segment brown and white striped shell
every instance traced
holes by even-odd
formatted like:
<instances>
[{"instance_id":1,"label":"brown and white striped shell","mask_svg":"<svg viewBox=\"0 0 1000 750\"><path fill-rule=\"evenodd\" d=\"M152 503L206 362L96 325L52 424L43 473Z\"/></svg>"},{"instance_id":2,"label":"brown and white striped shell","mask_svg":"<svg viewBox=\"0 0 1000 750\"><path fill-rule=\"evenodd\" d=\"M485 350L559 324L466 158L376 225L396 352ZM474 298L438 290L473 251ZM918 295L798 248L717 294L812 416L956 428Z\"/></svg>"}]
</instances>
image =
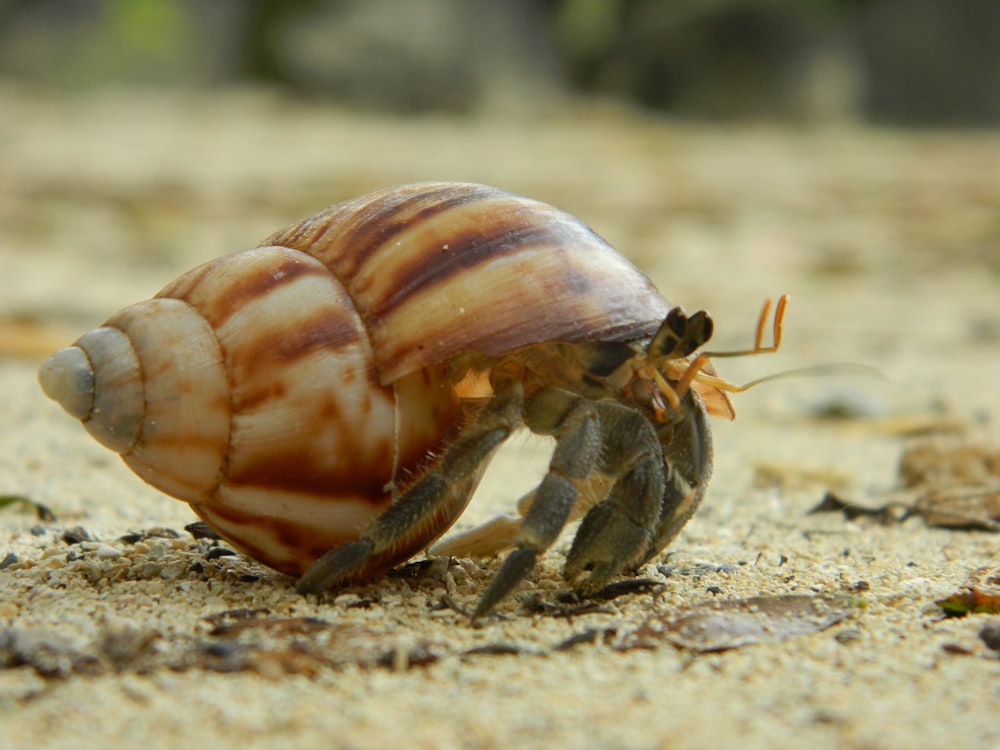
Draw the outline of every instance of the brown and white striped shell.
<instances>
[{"instance_id":1,"label":"brown and white striped shell","mask_svg":"<svg viewBox=\"0 0 1000 750\"><path fill-rule=\"evenodd\" d=\"M460 379L452 364L469 352L498 355L541 342L631 341L652 336L671 307L645 277L579 220L548 205L476 184L424 183L391 188L330 207L269 237L260 247L225 256L182 275L151 300L132 305L45 362L38 375L43 389L150 485L191 504L197 514L241 551L281 571L299 575L326 551L359 535L404 485L424 471L465 418ZM406 559L444 532L462 511L479 475L457 505L368 566L368 574Z\"/></svg>"}]
</instances>

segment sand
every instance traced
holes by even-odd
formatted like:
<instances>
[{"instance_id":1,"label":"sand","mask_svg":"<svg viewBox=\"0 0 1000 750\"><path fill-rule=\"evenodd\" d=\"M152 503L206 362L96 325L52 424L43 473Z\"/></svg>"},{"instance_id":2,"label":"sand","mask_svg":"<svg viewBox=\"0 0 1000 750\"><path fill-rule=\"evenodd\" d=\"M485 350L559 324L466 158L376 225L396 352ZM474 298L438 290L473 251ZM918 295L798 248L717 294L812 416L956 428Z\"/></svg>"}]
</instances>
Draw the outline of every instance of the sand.
<instances>
[{"instance_id":1,"label":"sand","mask_svg":"<svg viewBox=\"0 0 1000 750\"><path fill-rule=\"evenodd\" d=\"M803 130L764 125L723 127L678 123L593 104L566 106L525 119L387 119L253 93L194 95L127 92L72 99L0 89L0 494L23 495L55 513L47 521L27 502L0 508L0 559L16 554L0 572L0 732L4 748L177 747L405 747L781 748L1000 747L1000 658L988 634L1000 624L996 613L946 618L937 601L963 591L976 571L997 566L1000 536L985 529L940 528L900 512L929 489L904 487L899 457L918 444L942 447L929 469L955 459L984 474L944 472L936 480L945 491L998 483L986 460L996 452L1000 402L1000 137L993 133L901 132L844 126ZM816 363L851 362L877 368L886 378L818 376L777 380L736 396L736 421L714 420L716 472L705 505L658 563L641 572L655 584L581 610L558 601L569 535L562 537L524 588L477 628L441 600L471 607L498 561L446 560L316 599L296 596L290 579L183 530L195 518L187 506L149 489L38 391L34 371L42 357L197 263L246 246L328 203L380 186L423 179L479 180L553 203L582 217L644 270L672 302L714 314L718 349L747 347L763 298L791 295L780 353L718 362L718 370L735 383ZM786 595L833 597L842 614L796 635L706 653L651 632L700 603ZM458 529L507 511L543 470L550 445L519 437L494 463ZM828 492L870 508L893 504L881 518L809 512Z\"/></svg>"}]
</instances>

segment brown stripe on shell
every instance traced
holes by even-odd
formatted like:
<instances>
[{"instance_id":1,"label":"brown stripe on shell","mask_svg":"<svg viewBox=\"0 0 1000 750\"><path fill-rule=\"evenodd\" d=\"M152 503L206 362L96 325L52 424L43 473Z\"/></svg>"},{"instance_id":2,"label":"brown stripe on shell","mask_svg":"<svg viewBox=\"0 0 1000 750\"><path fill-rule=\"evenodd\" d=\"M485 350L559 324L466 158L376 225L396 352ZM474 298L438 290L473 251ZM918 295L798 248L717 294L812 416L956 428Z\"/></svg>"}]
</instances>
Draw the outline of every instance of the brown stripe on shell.
<instances>
[{"instance_id":1,"label":"brown stripe on shell","mask_svg":"<svg viewBox=\"0 0 1000 750\"><path fill-rule=\"evenodd\" d=\"M286 369L297 360L325 351L337 357L346 347L356 351L347 370L355 370L359 361L366 363L361 372L371 372L364 329L344 289L321 263L304 253L283 248L266 247L234 254L211 265L210 273L198 272L199 283L170 285L163 293L180 294L211 323L224 353L231 383L235 407L280 393L289 387ZM332 387L342 369L334 364L329 371L327 387Z\"/></svg>"},{"instance_id":2,"label":"brown stripe on shell","mask_svg":"<svg viewBox=\"0 0 1000 750\"><path fill-rule=\"evenodd\" d=\"M470 350L493 355L548 341L631 341L653 333L670 307L645 277L586 227L567 215L539 204L513 213L513 209L489 211L496 223L469 220L460 226L472 226L466 235L452 235L460 248L454 259L443 252L418 251L421 247L452 246L451 240L428 243L416 237L410 248L385 247L384 264L364 269L354 278L351 295L365 318L383 381L389 383L399 375ZM408 271L418 278L409 283L401 276Z\"/></svg>"},{"instance_id":3,"label":"brown stripe on shell","mask_svg":"<svg viewBox=\"0 0 1000 750\"><path fill-rule=\"evenodd\" d=\"M297 390L270 394L254 401L241 392L236 399L226 485L254 490L283 490L330 498L330 503L342 496L365 498L372 503L386 503L386 488L393 479L394 466L408 477L426 470L465 413L446 384L446 374L433 368L410 375L389 388L360 376L355 383L329 382L321 375L338 367L342 373L368 365L364 353L343 351L334 355L326 352L298 361L285 377ZM396 415L400 411L407 415L405 424L396 425Z\"/></svg>"},{"instance_id":4,"label":"brown stripe on shell","mask_svg":"<svg viewBox=\"0 0 1000 750\"><path fill-rule=\"evenodd\" d=\"M278 247L263 247L229 256L166 289L164 293L181 294L212 323L225 360L232 406L232 422L223 485L323 496L333 503L346 493L379 500L391 478L394 449L394 398L391 388L379 385L364 327L342 285L317 259L296 250Z\"/></svg>"},{"instance_id":5,"label":"brown stripe on shell","mask_svg":"<svg viewBox=\"0 0 1000 750\"><path fill-rule=\"evenodd\" d=\"M435 288L442 288L458 275L474 267L503 256L515 254L529 247L536 248L546 247L558 251L559 239L546 224L536 222L516 223L503 216L495 223L479 222L462 224L447 243L438 250L411 257L391 270L393 292L379 302L379 306L369 311L369 316L376 319L392 313L394 308L405 304L410 297Z\"/></svg>"},{"instance_id":6,"label":"brown stripe on shell","mask_svg":"<svg viewBox=\"0 0 1000 750\"><path fill-rule=\"evenodd\" d=\"M259 495L258 501L245 510L242 506L242 499L216 498L213 502L192 508L200 517L243 553L279 571L292 575L300 575L319 557L333 547L358 538L361 532L381 511L383 507L342 497L333 506L329 506L330 498L319 500L340 515L320 517L303 524L301 517L290 518L281 515L282 505L292 503L299 507L313 503L311 499L286 493L278 496ZM269 510L263 516L258 513L260 504Z\"/></svg>"},{"instance_id":7,"label":"brown stripe on shell","mask_svg":"<svg viewBox=\"0 0 1000 750\"><path fill-rule=\"evenodd\" d=\"M326 352L338 356L347 349L368 348L362 338L363 332L357 330L356 323L351 317L329 309L319 309L311 317L298 319L293 316L287 321L274 320L271 326L265 322L255 329L246 326L237 339L235 331L229 328L223 329L221 337L226 348L228 368L232 376L248 389L260 387L270 391L279 388L284 379L282 370L296 361ZM335 387L342 377L336 363L331 362L331 368L327 376L327 387ZM353 367L344 374L353 378L357 376L357 369ZM373 372L371 382L377 382Z\"/></svg>"},{"instance_id":8,"label":"brown stripe on shell","mask_svg":"<svg viewBox=\"0 0 1000 750\"><path fill-rule=\"evenodd\" d=\"M257 331L244 326L220 332L226 348L226 364L232 384L231 396L234 414L254 412L270 401L289 400L287 420L294 420L294 410L303 412L300 419L343 419L338 403L350 395L357 402L380 384L370 362L367 343L361 339L358 331L345 325L351 321L324 316L305 321L303 325L314 333L299 339L296 334L281 327L261 326Z\"/></svg>"},{"instance_id":9,"label":"brown stripe on shell","mask_svg":"<svg viewBox=\"0 0 1000 750\"><path fill-rule=\"evenodd\" d=\"M443 385L446 375L444 368L427 368L402 379L390 389L408 418L397 433L386 423L384 410L363 421L347 415L341 423L324 418L306 424L307 429L331 431L346 443L335 454L345 454L348 464L322 463L332 452L323 434L297 434L293 438L266 441L284 452L284 456L273 453L252 457L240 466L231 465L228 478L207 502L196 508L197 513L242 551L283 572L299 575L329 549L358 537L393 498L388 475L393 465L389 452L397 449L401 480L397 494L434 467L445 449L442 435L454 436L451 428L463 421L464 408ZM453 494L434 516L412 526L398 544L374 557L356 577L365 579L404 561L442 534L463 511L478 481L479 474L452 488ZM243 414L234 419L234 449L246 459L247 420L262 416ZM381 457L362 453L380 439L384 440ZM277 437L262 423L256 431L264 438ZM356 401L347 397L348 406Z\"/></svg>"},{"instance_id":10,"label":"brown stripe on shell","mask_svg":"<svg viewBox=\"0 0 1000 750\"><path fill-rule=\"evenodd\" d=\"M327 463L321 455L324 445L312 446L306 435L300 442L275 444L271 451L251 462L243 462L229 470L226 482L238 492L242 486L270 490L284 490L334 498L341 496L356 496L377 504L383 502L385 487L391 478L393 445L389 440L375 446L355 461ZM340 448L347 451L358 432L358 426L345 424ZM327 418L318 414L317 419Z\"/></svg>"},{"instance_id":11,"label":"brown stripe on shell","mask_svg":"<svg viewBox=\"0 0 1000 750\"><path fill-rule=\"evenodd\" d=\"M385 190L331 207L271 236L264 244L294 248L307 252L322 261L342 280L349 279L382 247L415 225L429 220L435 215L477 200L503 194L492 188L470 190L468 184L438 183L419 189L395 189Z\"/></svg>"},{"instance_id":12,"label":"brown stripe on shell","mask_svg":"<svg viewBox=\"0 0 1000 750\"><path fill-rule=\"evenodd\" d=\"M152 485L173 496L193 502L208 496L218 483L226 457L230 434L230 386L216 335L204 318L187 302L166 298L156 298L139 303L117 313L107 323L127 333L139 360L144 384L142 429L129 454L123 457L130 467Z\"/></svg>"},{"instance_id":13,"label":"brown stripe on shell","mask_svg":"<svg viewBox=\"0 0 1000 750\"><path fill-rule=\"evenodd\" d=\"M456 183L422 183L385 190L327 209L269 238L268 242L296 247L320 257L343 283L370 333L382 383L389 383L410 372L470 350L498 354L545 341L628 341L651 335L670 308L646 277L577 219L548 205L480 185Z\"/></svg>"},{"instance_id":14,"label":"brown stripe on shell","mask_svg":"<svg viewBox=\"0 0 1000 750\"><path fill-rule=\"evenodd\" d=\"M338 355L348 347L355 348L360 345L363 334L350 310L323 306L313 310L289 311L289 320L275 320L273 316L260 313L252 317L263 320L260 325L246 328L238 340L229 334L233 331L228 326L222 330L222 338L225 343L229 370L248 391L240 402L244 409L250 400L249 391L255 388L268 393L279 393L287 386L282 370L297 361L325 351ZM327 386L332 388L345 378L350 382L359 374L353 366L342 371L332 362ZM378 383L374 372L369 382Z\"/></svg>"},{"instance_id":15,"label":"brown stripe on shell","mask_svg":"<svg viewBox=\"0 0 1000 750\"><path fill-rule=\"evenodd\" d=\"M391 389L382 387L367 378L357 378L352 385L338 382L338 372L347 369L357 370L369 367L367 352L355 350L320 351L288 364L279 371L249 374L234 385L234 410L227 474L231 482L279 486L286 478L290 486L302 486L335 495L337 486L354 486L359 482L379 488L391 479L394 434L394 399Z\"/></svg>"},{"instance_id":16,"label":"brown stripe on shell","mask_svg":"<svg viewBox=\"0 0 1000 750\"><path fill-rule=\"evenodd\" d=\"M408 197L399 206L394 215L387 215L375 207L369 207L370 218L342 239L351 245L363 249L352 255L355 273L380 247L397 238L412 227L429 221L438 215L455 208L467 205L488 195L492 197L497 191L474 192L447 185L438 190L431 190ZM342 276L352 275L352 269L338 267L337 272Z\"/></svg>"},{"instance_id":17,"label":"brown stripe on shell","mask_svg":"<svg viewBox=\"0 0 1000 750\"><path fill-rule=\"evenodd\" d=\"M276 252L268 248L258 248L225 256L198 267L180 277L162 290L157 296L175 298L189 301L196 306L214 328L220 327L245 306L257 299L273 293L280 287L293 284L304 276L325 276L329 271L307 254L287 251Z\"/></svg>"},{"instance_id":18,"label":"brown stripe on shell","mask_svg":"<svg viewBox=\"0 0 1000 750\"><path fill-rule=\"evenodd\" d=\"M266 489L222 486L212 502L193 508L197 514L239 550L279 571L292 575L301 575L323 554L342 543L357 539L385 506L343 493L334 499L284 491L272 492ZM455 487L451 502L442 506L437 514L409 528L407 534L392 547L373 557L352 579L367 579L403 562L427 546L447 530L465 507L479 479L478 474ZM247 499L247 489L253 489L254 497ZM386 493L383 501L390 501Z\"/></svg>"}]
</instances>

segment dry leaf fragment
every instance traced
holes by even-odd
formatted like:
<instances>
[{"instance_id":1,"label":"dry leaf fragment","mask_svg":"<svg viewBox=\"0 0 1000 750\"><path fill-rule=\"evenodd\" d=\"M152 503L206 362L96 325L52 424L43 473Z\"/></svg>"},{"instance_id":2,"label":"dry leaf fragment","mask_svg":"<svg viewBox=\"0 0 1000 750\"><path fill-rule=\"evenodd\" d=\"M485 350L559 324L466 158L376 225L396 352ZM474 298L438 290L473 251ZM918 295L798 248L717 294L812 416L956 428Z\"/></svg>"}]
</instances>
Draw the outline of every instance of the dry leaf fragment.
<instances>
[{"instance_id":1,"label":"dry leaf fragment","mask_svg":"<svg viewBox=\"0 0 1000 750\"><path fill-rule=\"evenodd\" d=\"M654 615L636 630L624 635L615 648L622 650L656 647L662 641L697 652L723 651L763 641L775 641L824 630L850 616L859 606L857 598L840 595L813 596L807 595L756 596L741 600L709 601L669 613Z\"/></svg>"},{"instance_id":2,"label":"dry leaf fragment","mask_svg":"<svg viewBox=\"0 0 1000 750\"><path fill-rule=\"evenodd\" d=\"M904 488L919 489L955 487L987 486L1000 484L1000 452L997 448L951 439L926 439L912 442L902 454L898 471L901 484Z\"/></svg>"},{"instance_id":3,"label":"dry leaf fragment","mask_svg":"<svg viewBox=\"0 0 1000 750\"><path fill-rule=\"evenodd\" d=\"M976 529L1000 533L1000 490L993 488L971 487L960 487L947 489L931 490L920 495L912 505L897 501L890 502L880 506L863 506L842 498L830 492L826 493L820 503L808 511L809 514L825 512L840 512L848 520L853 521L862 518L869 518L886 525L900 523L913 515L919 515L928 526L966 530Z\"/></svg>"},{"instance_id":4,"label":"dry leaf fragment","mask_svg":"<svg viewBox=\"0 0 1000 750\"><path fill-rule=\"evenodd\" d=\"M838 512L843 514L846 519L851 521L861 518L870 518L886 525L901 522L911 514L911 507L899 502L891 502L881 506L870 507L857 504L831 492L827 492L819 504L809 510L807 514Z\"/></svg>"},{"instance_id":5,"label":"dry leaf fragment","mask_svg":"<svg viewBox=\"0 0 1000 750\"><path fill-rule=\"evenodd\" d=\"M925 493L916 501L913 510L920 515L928 525L958 529L980 529L1000 533L1000 490L987 488L972 487L936 490Z\"/></svg>"},{"instance_id":6,"label":"dry leaf fragment","mask_svg":"<svg viewBox=\"0 0 1000 750\"><path fill-rule=\"evenodd\" d=\"M957 593L936 602L948 617L963 617L969 614L1000 614L1000 566L992 565L983 567L973 571L963 589Z\"/></svg>"}]
</instances>

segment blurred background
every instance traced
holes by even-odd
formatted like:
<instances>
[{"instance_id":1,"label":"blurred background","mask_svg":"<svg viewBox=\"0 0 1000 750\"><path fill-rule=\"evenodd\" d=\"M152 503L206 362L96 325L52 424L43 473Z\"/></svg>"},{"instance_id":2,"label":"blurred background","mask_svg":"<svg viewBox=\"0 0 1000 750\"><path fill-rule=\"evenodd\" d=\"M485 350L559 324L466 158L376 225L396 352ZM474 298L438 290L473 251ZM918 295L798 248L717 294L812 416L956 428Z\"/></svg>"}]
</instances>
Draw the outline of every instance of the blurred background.
<instances>
[{"instance_id":1,"label":"blurred background","mask_svg":"<svg viewBox=\"0 0 1000 750\"><path fill-rule=\"evenodd\" d=\"M765 118L808 122L842 118L900 125L991 126L1000 121L1000 3L978 0L509 0L212 0L0 0L0 77L77 92L110 84L167 85L181 87L267 86L305 96L326 98L356 107L396 113L550 107L562 97L596 94L684 118Z\"/></svg>"},{"instance_id":2,"label":"blurred background","mask_svg":"<svg viewBox=\"0 0 1000 750\"><path fill-rule=\"evenodd\" d=\"M984 371L979 360L1000 344L996 297L1000 263L1000 2L959 0L287 0L0 0L0 352L37 359L198 263L247 246L321 207L386 185L423 180L476 180L546 201L581 217L648 274L671 302L714 314L719 348L745 348L762 298L786 292L792 296L782 354L766 363L754 358L727 361L725 370L736 382L798 364L843 360L873 364L901 383L896 409L949 407L978 391L960 378ZM814 379L761 390L743 401L758 404L800 388L834 388L834 379ZM854 381L844 388L852 394L878 387ZM962 403L964 413L983 411L980 403ZM25 387L36 393L30 366Z\"/></svg>"}]
</instances>

